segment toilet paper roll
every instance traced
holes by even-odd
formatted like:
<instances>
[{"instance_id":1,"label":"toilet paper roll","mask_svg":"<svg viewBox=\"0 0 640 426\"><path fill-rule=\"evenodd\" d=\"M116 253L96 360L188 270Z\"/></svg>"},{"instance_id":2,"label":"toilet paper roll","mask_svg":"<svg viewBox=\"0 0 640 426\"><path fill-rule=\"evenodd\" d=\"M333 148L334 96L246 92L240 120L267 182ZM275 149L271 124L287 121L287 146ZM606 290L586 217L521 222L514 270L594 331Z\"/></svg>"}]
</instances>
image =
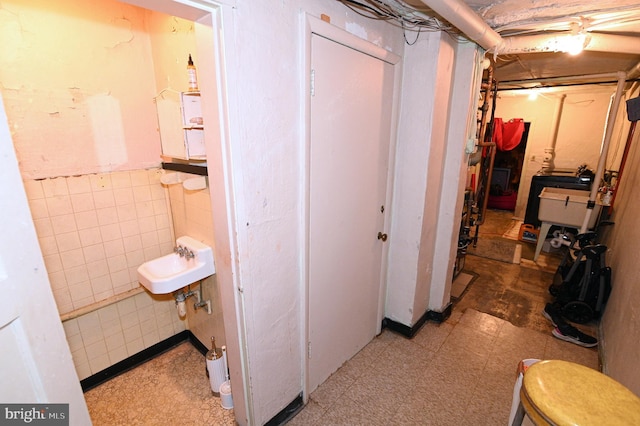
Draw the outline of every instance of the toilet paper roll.
<instances>
[{"instance_id":1,"label":"toilet paper roll","mask_svg":"<svg viewBox=\"0 0 640 426\"><path fill-rule=\"evenodd\" d=\"M212 390L216 396L219 395L221 385L226 381L226 373L223 358L219 358L214 360L207 359L207 369L209 373L210 385Z\"/></svg>"},{"instance_id":2,"label":"toilet paper roll","mask_svg":"<svg viewBox=\"0 0 640 426\"><path fill-rule=\"evenodd\" d=\"M160 179L161 184L170 185L180 183L184 180L183 179L180 172L169 172L165 170L164 169Z\"/></svg>"},{"instance_id":3,"label":"toilet paper roll","mask_svg":"<svg viewBox=\"0 0 640 426\"><path fill-rule=\"evenodd\" d=\"M207 181L205 176L198 176L200 177L190 178L183 181L183 186L185 189L192 190L198 190L205 189L207 186Z\"/></svg>"}]
</instances>

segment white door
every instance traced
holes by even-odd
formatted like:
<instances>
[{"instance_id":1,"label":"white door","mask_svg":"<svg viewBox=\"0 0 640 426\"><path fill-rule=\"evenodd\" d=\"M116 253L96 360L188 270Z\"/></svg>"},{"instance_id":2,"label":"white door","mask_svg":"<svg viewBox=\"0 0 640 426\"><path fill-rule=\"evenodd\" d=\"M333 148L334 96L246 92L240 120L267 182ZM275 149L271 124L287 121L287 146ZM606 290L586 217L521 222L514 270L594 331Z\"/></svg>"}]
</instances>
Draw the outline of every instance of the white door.
<instances>
[{"instance_id":1,"label":"white door","mask_svg":"<svg viewBox=\"0 0 640 426\"><path fill-rule=\"evenodd\" d=\"M71 425L89 425L91 422L50 286L18 167L2 101L0 97L0 207L1 238L0 243L0 366L0 404L21 403L27 412L30 404L56 403L69 404L69 419ZM9 414L3 409L0 413L0 425ZM58 414L55 409L46 413Z\"/></svg>"},{"instance_id":2,"label":"white door","mask_svg":"<svg viewBox=\"0 0 640 426\"><path fill-rule=\"evenodd\" d=\"M313 84L311 106L309 225L309 324L309 367L308 392L313 390L370 341L381 328L380 296L383 243L377 234L384 231L384 209L387 179L394 77L393 65L320 36L313 33L311 43L311 63Z\"/></svg>"}]
</instances>

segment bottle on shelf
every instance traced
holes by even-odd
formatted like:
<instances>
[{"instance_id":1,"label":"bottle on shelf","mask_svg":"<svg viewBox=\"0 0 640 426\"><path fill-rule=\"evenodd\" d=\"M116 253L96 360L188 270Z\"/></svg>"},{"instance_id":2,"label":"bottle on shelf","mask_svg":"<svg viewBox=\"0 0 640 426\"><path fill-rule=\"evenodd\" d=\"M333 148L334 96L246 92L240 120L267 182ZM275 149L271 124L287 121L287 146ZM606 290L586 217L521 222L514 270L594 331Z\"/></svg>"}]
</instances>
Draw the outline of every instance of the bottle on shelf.
<instances>
[{"instance_id":1,"label":"bottle on shelf","mask_svg":"<svg viewBox=\"0 0 640 426\"><path fill-rule=\"evenodd\" d=\"M189 54L188 61L187 69L189 78L188 89L189 91L194 92L198 91L197 75L195 66L193 62L191 54Z\"/></svg>"}]
</instances>

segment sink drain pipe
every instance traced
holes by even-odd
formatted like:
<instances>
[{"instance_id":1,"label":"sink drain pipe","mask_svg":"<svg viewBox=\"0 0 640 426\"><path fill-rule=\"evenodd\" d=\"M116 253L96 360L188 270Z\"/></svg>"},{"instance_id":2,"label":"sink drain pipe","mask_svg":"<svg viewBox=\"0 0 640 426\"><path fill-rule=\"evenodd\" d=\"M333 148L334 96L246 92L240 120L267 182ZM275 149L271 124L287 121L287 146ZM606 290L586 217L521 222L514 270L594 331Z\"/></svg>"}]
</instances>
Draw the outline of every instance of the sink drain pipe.
<instances>
[{"instance_id":1,"label":"sink drain pipe","mask_svg":"<svg viewBox=\"0 0 640 426\"><path fill-rule=\"evenodd\" d=\"M212 315L211 303L210 299L203 300L203 291L202 287L203 283L202 279L199 283L199 290L188 290L187 292L181 291L174 293L174 297L177 311L180 318L184 318L186 315L186 300L188 297L195 296L197 301L194 304L194 310L197 310L202 307L206 307L208 315Z\"/></svg>"}]
</instances>

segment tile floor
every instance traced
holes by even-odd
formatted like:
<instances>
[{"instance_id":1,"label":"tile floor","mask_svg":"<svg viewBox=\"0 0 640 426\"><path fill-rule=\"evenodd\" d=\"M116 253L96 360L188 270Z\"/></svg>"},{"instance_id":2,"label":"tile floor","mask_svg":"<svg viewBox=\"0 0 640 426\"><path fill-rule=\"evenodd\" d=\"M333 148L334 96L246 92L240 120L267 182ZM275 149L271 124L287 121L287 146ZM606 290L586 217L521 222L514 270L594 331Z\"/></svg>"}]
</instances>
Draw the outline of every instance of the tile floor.
<instances>
[{"instance_id":1,"label":"tile floor","mask_svg":"<svg viewBox=\"0 0 640 426\"><path fill-rule=\"evenodd\" d=\"M452 316L442 323L427 322L412 340L386 329L313 392L307 405L288 424L292 426L342 425L504 425L508 422L517 362L526 358L568 360L599 369L597 348L583 348L551 337L551 326L539 313L548 295L546 289L553 270L530 263L514 265L469 255L464 269L476 277L454 306ZM149 425L180 424L191 425L230 425L235 423L232 410L224 410L209 389L202 355L187 342L139 367L89 391L85 395L94 425Z\"/></svg>"},{"instance_id":2,"label":"tile floor","mask_svg":"<svg viewBox=\"0 0 640 426\"><path fill-rule=\"evenodd\" d=\"M213 395L205 371L206 361L202 354L189 342L184 342L155 358L88 391L84 394L94 426L167 425L191 425L195 426L214 425L218 426L235 425L234 411L221 408L220 398Z\"/></svg>"},{"instance_id":3,"label":"tile floor","mask_svg":"<svg viewBox=\"0 0 640 426\"><path fill-rule=\"evenodd\" d=\"M442 324L427 322L414 338L410 340L386 330L313 392L306 406L288 425L506 425L509 417L517 362L526 358L569 360L599 370L598 348L583 348L554 338L551 334L552 326L540 313L545 303L552 300L547 290L560 259L554 255L542 255L537 263L532 262L534 247L523 243L521 264L513 264L477 256L467 256L464 271L474 275L474 279L454 305L452 316ZM490 211L480 231L480 237L487 236L498 238L509 228L512 212ZM596 336L597 324L578 326L584 331Z\"/></svg>"},{"instance_id":4,"label":"tile floor","mask_svg":"<svg viewBox=\"0 0 640 426\"><path fill-rule=\"evenodd\" d=\"M288 425L506 425L509 417L517 363L522 359L528 358L568 360L598 369L598 355L596 350L579 347L556 339L549 334L515 326L505 320L468 308L463 312L456 309L447 321L441 324L429 322L410 340L386 330L313 392L307 405Z\"/></svg>"}]
</instances>

